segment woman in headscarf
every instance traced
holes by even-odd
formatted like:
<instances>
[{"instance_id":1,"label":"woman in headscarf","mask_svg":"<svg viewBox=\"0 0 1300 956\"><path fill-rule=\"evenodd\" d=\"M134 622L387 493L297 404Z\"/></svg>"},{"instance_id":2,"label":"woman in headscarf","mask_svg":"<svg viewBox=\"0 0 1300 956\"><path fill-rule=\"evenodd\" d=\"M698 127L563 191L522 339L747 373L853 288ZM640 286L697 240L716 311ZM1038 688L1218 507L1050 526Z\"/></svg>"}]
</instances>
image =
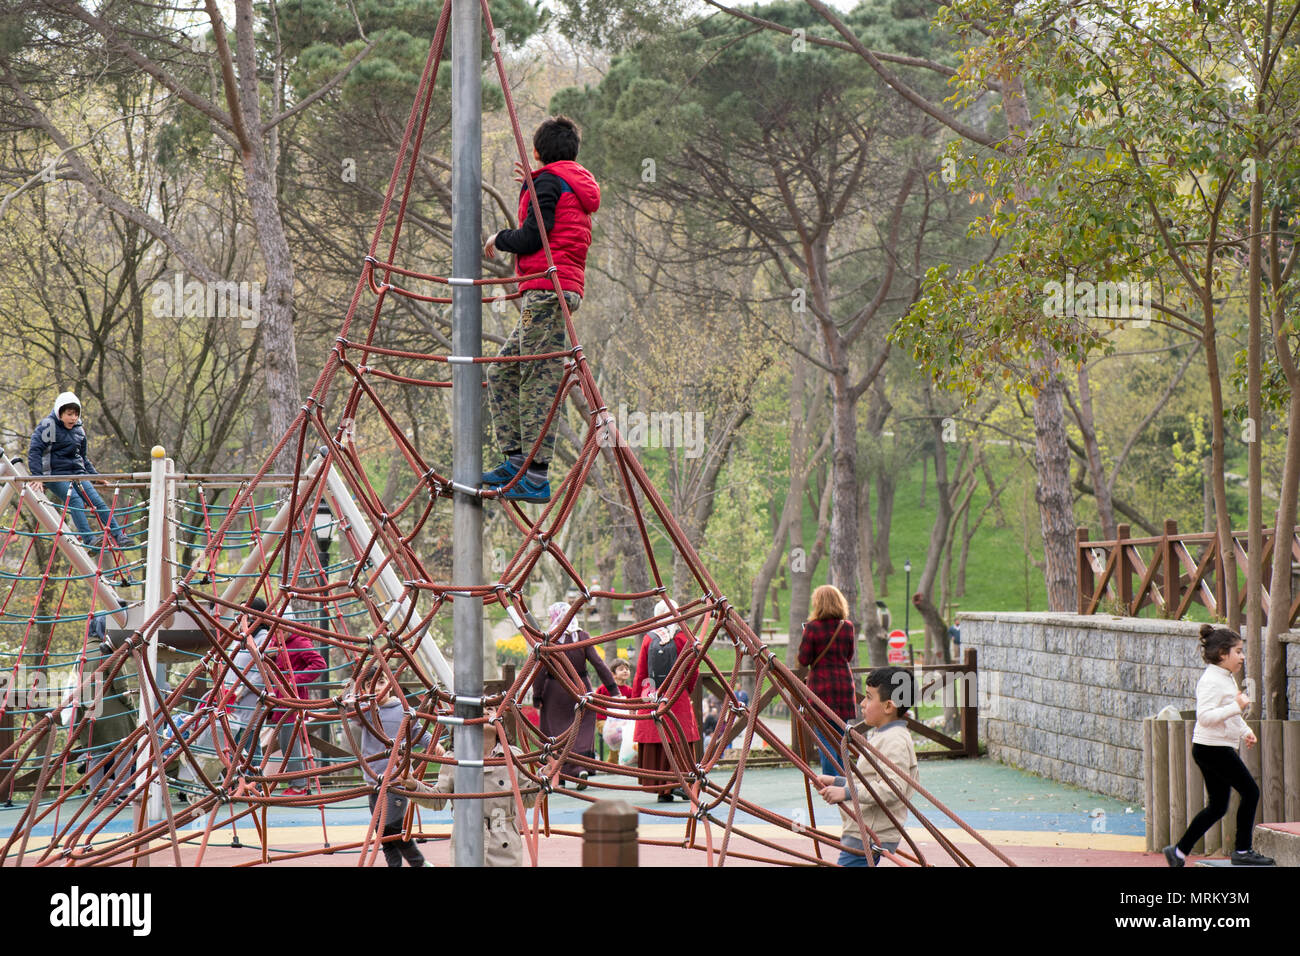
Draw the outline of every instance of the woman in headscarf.
<instances>
[{"instance_id":1,"label":"woman in headscarf","mask_svg":"<svg viewBox=\"0 0 1300 956\"><path fill-rule=\"evenodd\" d=\"M534 686L533 703L539 710L540 731L543 735L553 738L564 735L574 723L577 699L562 680L549 668L544 670ZM551 666L558 670L565 667L562 662L565 658L576 673L580 684L586 692L591 689L586 664L593 665L607 695L618 696L617 686L613 675L594 645L570 647L552 659ZM570 754L594 758L597 713L588 707L583 711L577 736ZM577 625L576 615L555 639L555 643L575 645L591 636ZM585 789L589 771L572 761L566 761L561 770L561 786L565 785L565 778L576 779L578 789ZM548 609L551 632L555 631L569 614L570 606L564 602L555 602Z\"/></svg>"},{"instance_id":2,"label":"woman in headscarf","mask_svg":"<svg viewBox=\"0 0 1300 956\"><path fill-rule=\"evenodd\" d=\"M699 674L698 665L691 665L687 671L684 685L669 709L674 720L637 720L633 739L637 746L639 768L666 774L674 768L664 744L671 744L678 753L690 754L696 741L700 740L700 732L695 717L692 696ZM676 660L693 640L692 634L677 623L649 631L641 643L633 686L634 696L646 698L666 692ZM658 788L658 802L672 802L675 794L687 799L681 789L656 777L640 777L641 786ZM672 602L661 599L654 608L654 618L676 614L677 608Z\"/></svg>"}]
</instances>

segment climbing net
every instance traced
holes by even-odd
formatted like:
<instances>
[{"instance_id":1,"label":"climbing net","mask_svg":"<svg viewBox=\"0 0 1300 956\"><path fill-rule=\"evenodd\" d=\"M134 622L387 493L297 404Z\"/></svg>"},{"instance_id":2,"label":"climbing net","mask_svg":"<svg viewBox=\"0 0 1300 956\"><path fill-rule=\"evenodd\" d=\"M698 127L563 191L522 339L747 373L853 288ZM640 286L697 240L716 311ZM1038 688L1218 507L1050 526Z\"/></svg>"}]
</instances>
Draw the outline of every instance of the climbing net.
<instances>
[{"instance_id":1,"label":"climbing net","mask_svg":"<svg viewBox=\"0 0 1300 956\"><path fill-rule=\"evenodd\" d=\"M105 688L104 701L120 700L118 728L102 744L93 732L108 710L65 699L46 706L9 708L6 736L0 736L0 773L10 789L23 772L32 795L0 851L0 860L49 865L122 865L160 854L178 865L199 865L227 832L249 850L248 865L351 852L362 866L374 864L383 845L386 809L374 813L360 840L331 840L328 813L362 797L414 796L410 781L463 761L421 741L427 731L437 742L453 727L479 724L503 746L484 766L504 770L529 861L536 866L542 837L578 835L550 825L547 798L564 783L593 777L575 799L676 790L687 799L641 811L681 830L675 839L641 841L701 852L709 865L740 859L799 864L829 863L843 847L837 834L814 823L815 757L799 743L814 733L842 743L834 758L853 783L848 810L874 845L863 813L895 794L942 853L961 866L973 864L950 835L954 825L1003 863L1006 858L837 716L759 639L720 590L618 431L597 387L563 295L559 296L570 348L546 354L485 358L396 350L375 343L394 295L437 304L452 301L408 288L415 283L466 284L399 265L400 239L450 21L451 0L443 6L371 242L340 331L310 396L259 472L241 484L229 505L215 506L201 489L174 509L170 531L190 536L196 557L169 564L173 582L155 610L111 592L70 618L81 633L56 654L54 640L30 642L43 622L38 614L4 619L28 627L12 653L71 668ZM440 365L564 361L566 367L546 425L571 401L586 423L574 460L548 504L529 507L501 496L514 483L492 490L465 487L422 455L382 396L386 390L451 387L436 371ZM635 522L651 587L633 592L588 584L557 542L594 482L619 499ZM516 624L529 652L515 674L482 696L458 695L435 636L458 599L499 607ZM456 494L477 496L502 515L515 549L490 584L456 583L422 545L441 505ZM630 698L590 689L568 653L641 637L660 627L685 632L685 648L652 696ZM578 750L584 718L591 715L654 727L668 769L631 768ZM747 764L757 738L801 771L807 812L776 813L743 795ZM641 604L670 597L651 539L665 538L688 571L660 612L576 641L564 639L570 623L600 600ZM358 422L378 425L394 450L385 467L402 469L404 498L386 506L355 440ZM556 566L575 598L561 621L545 627L530 615L524 596L543 562ZM562 686L574 702L571 722L559 733L545 733L521 714L543 675ZM718 725L699 751L673 708L703 679L722 699ZM273 848L268 810L285 805L320 811L320 838L287 849ZM529 160L487 3L481 4L520 162ZM329 653L326 677L302 682L289 649L299 636ZM350 557L330 564L307 542L326 510ZM389 688L401 688L405 705L399 730L390 736L379 721L378 704ZM473 280L476 288L546 277L561 292L546 230L541 230L547 269L530 277ZM762 713L777 700L789 711L795 744L787 743ZM902 847L887 856L902 866L932 862L906 830ZM39 575L17 575L39 590L73 587L75 574L55 580L52 560ZM270 469L287 447L294 451L294 471L272 498ZM305 765L291 769L267 729L300 743ZM348 390L337 423L324 421L324 400L333 388ZM475 813L493 793L448 793L453 805ZM403 818L401 838L432 837L414 809ZM171 681L149 657L152 640L171 656ZM379 753L362 753L362 730L385 745ZM16 518L0 551L25 539ZM111 618L102 650L95 629L97 615ZM542 222L535 188L525 176L533 215ZM179 808L164 796L168 786L189 798ZM925 797L937 811L921 812L909 792ZM358 321L365 295L372 296L368 325ZM246 714L230 703L238 697L254 702ZM133 672L138 702L123 688Z\"/></svg>"}]
</instances>

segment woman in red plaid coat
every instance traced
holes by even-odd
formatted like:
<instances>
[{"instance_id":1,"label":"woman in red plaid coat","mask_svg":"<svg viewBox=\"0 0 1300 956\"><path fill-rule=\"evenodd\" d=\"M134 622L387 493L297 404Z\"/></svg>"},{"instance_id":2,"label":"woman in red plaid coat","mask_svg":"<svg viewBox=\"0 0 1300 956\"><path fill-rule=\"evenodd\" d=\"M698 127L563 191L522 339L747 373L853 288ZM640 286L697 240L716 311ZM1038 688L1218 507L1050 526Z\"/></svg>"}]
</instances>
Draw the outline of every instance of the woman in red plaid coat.
<instances>
[{"instance_id":1,"label":"woman in red plaid coat","mask_svg":"<svg viewBox=\"0 0 1300 956\"><path fill-rule=\"evenodd\" d=\"M854 680L850 668L856 659L856 637L845 596L833 585L823 585L813 592L809 619L804 626L798 654L798 665L809 670L804 682L843 722L856 720L857 710ZM817 730L822 773L830 776L845 775L839 766L839 746L837 738L828 738Z\"/></svg>"}]
</instances>

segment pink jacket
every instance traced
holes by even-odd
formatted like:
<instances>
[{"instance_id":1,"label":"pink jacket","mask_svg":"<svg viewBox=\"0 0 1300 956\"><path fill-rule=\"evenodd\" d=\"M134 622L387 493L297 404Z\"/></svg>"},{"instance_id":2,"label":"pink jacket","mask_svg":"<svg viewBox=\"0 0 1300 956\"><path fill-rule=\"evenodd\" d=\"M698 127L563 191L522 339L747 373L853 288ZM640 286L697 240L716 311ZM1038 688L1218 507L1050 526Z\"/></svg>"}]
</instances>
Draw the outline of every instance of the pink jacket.
<instances>
[{"instance_id":1,"label":"pink jacket","mask_svg":"<svg viewBox=\"0 0 1300 956\"><path fill-rule=\"evenodd\" d=\"M307 686L313 681L325 675L326 661L307 636L292 632L284 636L284 649L279 648L274 641L269 649L274 653L269 655L284 676L293 682L296 697L303 698L307 697ZM288 711L276 710L271 713L271 720L279 720ZM278 696L278 685L268 681L267 691Z\"/></svg>"}]
</instances>

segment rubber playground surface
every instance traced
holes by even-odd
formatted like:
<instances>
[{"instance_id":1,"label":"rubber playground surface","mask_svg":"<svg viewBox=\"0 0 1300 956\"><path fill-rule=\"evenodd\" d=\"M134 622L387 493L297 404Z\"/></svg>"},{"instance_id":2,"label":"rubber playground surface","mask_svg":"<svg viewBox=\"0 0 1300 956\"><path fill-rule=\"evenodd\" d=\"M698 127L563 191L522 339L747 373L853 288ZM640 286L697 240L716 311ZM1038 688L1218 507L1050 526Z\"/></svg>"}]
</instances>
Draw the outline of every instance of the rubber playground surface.
<instances>
[{"instance_id":1,"label":"rubber playground surface","mask_svg":"<svg viewBox=\"0 0 1300 956\"><path fill-rule=\"evenodd\" d=\"M1142 807L1038 777L985 759L926 761L920 767L920 783L1018 866L1121 867L1166 866L1161 854L1146 854ZM363 798L321 809L277 807L268 811L268 861L311 866L358 866L362 860L357 846L364 838L370 817ZM709 866L710 852L682 847L686 822L661 816L659 811L683 813L685 803L657 804L652 796L638 795L640 838L666 843L639 847L640 865ZM581 865L581 815L591 804L568 791L552 794L549 803L550 836L539 839L538 862L545 867ZM800 822L809 819L803 781L794 769L749 769L744 776L743 797ZM203 853L204 866L255 865L263 860L262 842L251 816L214 831ZM771 856L763 841L812 853L810 840L738 813L736 823L751 839L733 836L727 846L727 865L752 865L746 856ZM436 866L449 865L450 811L419 810L422 831L434 835L420 845L425 857ZM918 795L917 806L977 865L1002 865L1000 861ZM943 867L956 865L913 816L907 829L928 862ZM722 849L723 827L697 824L697 843L711 848L715 864ZM839 814L813 794L815 822L833 834L839 832ZM42 847L55 828L48 818L28 836L27 854ZM198 854L202 822L179 851L183 865L193 864ZM22 806L0 811L0 840L8 839L22 811ZM322 845L322 831L337 852L295 860L283 858ZM175 865L171 849L151 855L152 866ZM596 776L583 797L603 795ZM119 818L107 832L127 831L129 822ZM615 799L629 799L626 793L606 792ZM726 807L721 807L714 818L726 820ZM16 843L7 865L16 863Z\"/></svg>"}]
</instances>

